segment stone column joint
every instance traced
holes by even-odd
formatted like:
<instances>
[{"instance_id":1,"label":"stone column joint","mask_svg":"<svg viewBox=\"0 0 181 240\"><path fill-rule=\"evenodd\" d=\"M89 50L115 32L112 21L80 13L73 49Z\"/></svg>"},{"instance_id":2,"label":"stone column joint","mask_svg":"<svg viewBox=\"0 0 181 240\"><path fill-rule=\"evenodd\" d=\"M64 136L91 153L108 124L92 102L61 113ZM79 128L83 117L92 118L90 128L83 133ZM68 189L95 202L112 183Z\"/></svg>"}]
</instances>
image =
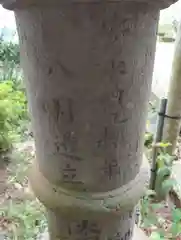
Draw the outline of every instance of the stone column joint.
<instances>
[{"instance_id":1,"label":"stone column joint","mask_svg":"<svg viewBox=\"0 0 181 240\"><path fill-rule=\"evenodd\" d=\"M143 158L142 164L140 170L134 179L119 188L115 189L111 191L96 193L90 192L83 192L73 191L65 188L60 185L58 186L52 183L47 179L43 175L39 169L38 165L35 160L31 170L29 179L32 188L34 192L38 198L47 208L52 210L57 211L62 214L66 214L70 215L70 213L75 214L75 212L79 215L86 216L87 213L93 214L95 218L95 216L104 218L106 215L110 218L113 215L120 217L123 213L127 211L132 210L139 200L144 194L149 180L150 170L148 161L144 155Z\"/></svg>"}]
</instances>

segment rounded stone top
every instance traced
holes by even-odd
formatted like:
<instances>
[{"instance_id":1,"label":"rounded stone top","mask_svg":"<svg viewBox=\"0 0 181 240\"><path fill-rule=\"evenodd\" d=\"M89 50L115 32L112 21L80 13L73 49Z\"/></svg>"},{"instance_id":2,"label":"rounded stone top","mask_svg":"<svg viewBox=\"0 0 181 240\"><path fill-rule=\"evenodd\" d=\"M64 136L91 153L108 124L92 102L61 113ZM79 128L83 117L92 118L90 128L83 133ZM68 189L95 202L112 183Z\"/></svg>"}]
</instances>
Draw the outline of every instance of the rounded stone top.
<instances>
[{"instance_id":1,"label":"rounded stone top","mask_svg":"<svg viewBox=\"0 0 181 240\"><path fill-rule=\"evenodd\" d=\"M94 2L98 2L101 0L0 0L0 4L1 4L6 8L12 10L18 8L22 8L30 6L37 6L41 4L41 5L48 6L53 4L57 4L61 2L71 2L75 3L78 2L87 3ZM105 0L105 2L114 2L131 3L129 2L138 3L142 3L149 4L149 5L157 7L159 9L167 8L168 7L172 4L177 2L179 0Z\"/></svg>"}]
</instances>

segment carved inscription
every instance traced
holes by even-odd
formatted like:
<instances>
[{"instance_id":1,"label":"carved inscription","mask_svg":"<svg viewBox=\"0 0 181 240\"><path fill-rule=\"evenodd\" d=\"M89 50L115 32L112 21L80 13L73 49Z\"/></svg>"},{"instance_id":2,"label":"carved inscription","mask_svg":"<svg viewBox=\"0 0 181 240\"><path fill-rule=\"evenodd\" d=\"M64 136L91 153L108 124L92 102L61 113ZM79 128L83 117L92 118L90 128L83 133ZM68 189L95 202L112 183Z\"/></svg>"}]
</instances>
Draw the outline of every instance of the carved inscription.
<instances>
[{"instance_id":1,"label":"carved inscription","mask_svg":"<svg viewBox=\"0 0 181 240\"><path fill-rule=\"evenodd\" d=\"M67 132L65 133L64 133L62 137L62 141L60 142L60 146L62 147L64 152L68 153L72 153L76 151L75 150L77 145L77 139L74 132Z\"/></svg>"},{"instance_id":2,"label":"carved inscription","mask_svg":"<svg viewBox=\"0 0 181 240\"><path fill-rule=\"evenodd\" d=\"M130 240L133 234L133 233L132 229L130 229L125 233L126 234L119 239L121 240Z\"/></svg>"},{"instance_id":3,"label":"carved inscription","mask_svg":"<svg viewBox=\"0 0 181 240\"><path fill-rule=\"evenodd\" d=\"M66 132L62 135L61 139L57 136L54 143L54 154L59 154L67 156L67 158L75 160L78 160L79 157L75 156L75 157L73 156L75 151L76 151L77 143L77 139L74 132Z\"/></svg>"},{"instance_id":4,"label":"carved inscription","mask_svg":"<svg viewBox=\"0 0 181 240\"><path fill-rule=\"evenodd\" d=\"M133 228L129 227L131 228L128 228L128 230L124 232L120 230L120 231L115 234L114 236L110 237L108 237L108 240L130 240L132 236L133 232ZM129 211L125 213L122 214L124 215L122 215L120 220L121 222L123 221L127 221L124 223L129 225L127 226L132 226L132 223L135 211L134 210L130 210L132 211ZM122 222L121 226L123 224Z\"/></svg>"},{"instance_id":5,"label":"carved inscription","mask_svg":"<svg viewBox=\"0 0 181 240\"><path fill-rule=\"evenodd\" d=\"M64 169L63 167L63 179L64 183L68 183L72 182L71 183L75 180L76 176L76 169L72 167L71 166L71 165L67 163L65 167Z\"/></svg>"},{"instance_id":6,"label":"carved inscription","mask_svg":"<svg viewBox=\"0 0 181 240\"><path fill-rule=\"evenodd\" d=\"M55 123L59 125L63 120L67 122L67 123L71 123L74 121L73 104L73 99L69 98L68 99L64 98L54 98L50 101L52 102L47 102L43 101L43 102L41 105L41 109L42 109L44 113L48 114L48 115L50 122Z\"/></svg>"},{"instance_id":7,"label":"carved inscription","mask_svg":"<svg viewBox=\"0 0 181 240\"><path fill-rule=\"evenodd\" d=\"M52 100L53 104L53 110L56 122L59 122L60 115L61 116L65 115L64 114L64 112L60 109L63 107L61 107L59 99L54 99Z\"/></svg>"},{"instance_id":8,"label":"carved inscription","mask_svg":"<svg viewBox=\"0 0 181 240\"><path fill-rule=\"evenodd\" d=\"M112 70L111 77L115 85L113 90L110 94L110 99L112 102L113 107L110 113L111 118L113 127L117 129L118 135L113 136L112 132L112 128L110 132L108 126L107 129L108 134L106 140L103 135L96 141L96 145L97 149L106 151L106 149L109 149L108 154L111 150L115 152L119 148L120 135L120 131L119 127L124 128L129 120L129 115L128 117L124 110L125 106L124 101L124 95L127 93L123 91L123 86L120 86L120 74L123 78L129 71L129 64L125 60L120 58L121 55L119 55L119 58L113 57L110 62L110 66ZM101 174L105 180L113 181L114 179L119 178L119 181L123 180L123 183L126 179L125 172L121 168L119 160L115 158L113 159L106 159L101 169ZM120 42L122 37L129 37L130 33L135 30L138 24L138 20L131 16L127 16L127 17L120 19L119 23L120 33ZM105 22L102 27L105 28ZM125 50L121 49L121 52ZM115 39L117 39L117 35Z\"/></svg>"},{"instance_id":9,"label":"carved inscription","mask_svg":"<svg viewBox=\"0 0 181 240\"><path fill-rule=\"evenodd\" d=\"M70 161L64 164L66 165L61 169L62 173L62 182L64 183L71 184L69 183L74 184L81 184L82 182L78 179L77 172L77 166Z\"/></svg>"},{"instance_id":10,"label":"carved inscription","mask_svg":"<svg viewBox=\"0 0 181 240\"><path fill-rule=\"evenodd\" d=\"M108 240L130 240L133 234L133 233L132 229L129 229L123 236L123 233L119 232L115 234L116 235L111 238L108 238Z\"/></svg>"},{"instance_id":11,"label":"carved inscription","mask_svg":"<svg viewBox=\"0 0 181 240\"><path fill-rule=\"evenodd\" d=\"M81 183L79 174L77 172L81 167L81 162L85 160L84 159L72 153L73 154L69 153L61 152L59 153L61 157L61 161L63 165L61 168L62 174L62 181L65 183L79 184Z\"/></svg>"},{"instance_id":12,"label":"carved inscription","mask_svg":"<svg viewBox=\"0 0 181 240\"><path fill-rule=\"evenodd\" d=\"M127 73L126 64L124 61L119 61L118 64L117 68L118 68L120 74L123 75Z\"/></svg>"},{"instance_id":13,"label":"carved inscription","mask_svg":"<svg viewBox=\"0 0 181 240\"><path fill-rule=\"evenodd\" d=\"M118 131L113 132L109 131L109 128L108 127L104 127L103 132L99 139L96 142L96 148L101 150L106 151L107 148L111 149L110 148L110 147L115 151L116 148L118 147L119 133Z\"/></svg>"},{"instance_id":14,"label":"carved inscription","mask_svg":"<svg viewBox=\"0 0 181 240\"><path fill-rule=\"evenodd\" d=\"M117 160L115 159L111 161L105 160L105 164L103 168L102 167L101 171L103 175L104 176L108 177L109 181L110 180L114 177L118 175L120 175L120 167Z\"/></svg>"},{"instance_id":15,"label":"carved inscription","mask_svg":"<svg viewBox=\"0 0 181 240\"><path fill-rule=\"evenodd\" d=\"M78 161L83 161L83 158L80 157L72 154L62 153L60 153L60 154L66 162L66 160L74 161L75 163L75 161L80 162Z\"/></svg>"},{"instance_id":16,"label":"carved inscription","mask_svg":"<svg viewBox=\"0 0 181 240\"><path fill-rule=\"evenodd\" d=\"M121 117L119 112L115 112L113 113L112 114L112 120L113 124L118 125L125 123L128 121L128 118L124 117Z\"/></svg>"},{"instance_id":17,"label":"carved inscription","mask_svg":"<svg viewBox=\"0 0 181 240\"><path fill-rule=\"evenodd\" d=\"M116 71L120 73L122 75L128 74L127 73L126 65L125 61L121 60L115 61L117 60L112 60L111 64L112 70L113 68L115 72Z\"/></svg>"},{"instance_id":18,"label":"carved inscription","mask_svg":"<svg viewBox=\"0 0 181 240\"><path fill-rule=\"evenodd\" d=\"M102 136L98 141L97 139L96 144L97 148L101 148L102 147L106 148L109 140L108 137L108 127L104 127Z\"/></svg>"},{"instance_id":19,"label":"carved inscription","mask_svg":"<svg viewBox=\"0 0 181 240\"><path fill-rule=\"evenodd\" d=\"M101 230L97 223L95 222L90 221L86 220L81 220L83 221L75 222L74 222L68 226L68 232L70 236L73 235L75 240L99 240L100 236Z\"/></svg>"},{"instance_id":20,"label":"carved inscription","mask_svg":"<svg viewBox=\"0 0 181 240\"><path fill-rule=\"evenodd\" d=\"M138 23L137 19L132 18L128 17L126 18L125 18L121 21L120 26L120 31L123 36L127 35L128 34L132 31L136 29L137 25L137 21Z\"/></svg>"},{"instance_id":21,"label":"carved inscription","mask_svg":"<svg viewBox=\"0 0 181 240\"><path fill-rule=\"evenodd\" d=\"M115 101L120 105L122 104L123 100L123 95L124 91L123 90L118 88L117 86L115 90L112 94L111 97L111 99Z\"/></svg>"},{"instance_id":22,"label":"carved inscription","mask_svg":"<svg viewBox=\"0 0 181 240\"><path fill-rule=\"evenodd\" d=\"M126 231L122 231L121 229L114 235L110 237L108 237L108 240L130 240L132 236L133 232L133 228L129 227L128 226L128 230ZM122 214L124 215L121 216L120 222L121 220L121 225L124 224L123 222L124 220L126 225L130 226L134 225L132 223L134 215L134 210L130 211L127 212Z\"/></svg>"}]
</instances>

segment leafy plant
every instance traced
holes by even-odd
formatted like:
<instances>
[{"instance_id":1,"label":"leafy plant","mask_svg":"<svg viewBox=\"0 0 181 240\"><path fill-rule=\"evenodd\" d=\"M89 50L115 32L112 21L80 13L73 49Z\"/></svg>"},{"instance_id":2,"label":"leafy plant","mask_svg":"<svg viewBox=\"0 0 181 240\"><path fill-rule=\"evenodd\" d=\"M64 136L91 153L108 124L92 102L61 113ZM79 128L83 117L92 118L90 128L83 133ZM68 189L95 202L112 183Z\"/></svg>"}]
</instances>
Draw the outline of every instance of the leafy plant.
<instances>
[{"instance_id":1,"label":"leafy plant","mask_svg":"<svg viewBox=\"0 0 181 240\"><path fill-rule=\"evenodd\" d=\"M150 207L152 199L152 195L153 197L155 194L155 192L150 190L148 190L144 197L140 200L140 205L139 203L140 209L140 218L141 216L140 222L140 226L145 228L146 227L150 227L152 225L157 223L157 218L155 214L154 215L152 211L150 211Z\"/></svg>"},{"instance_id":2,"label":"leafy plant","mask_svg":"<svg viewBox=\"0 0 181 240\"><path fill-rule=\"evenodd\" d=\"M157 163L156 171L157 169L155 185L155 189L158 201L159 200L164 200L169 192L173 187L176 183L177 184L175 180L171 179L172 164L173 160L173 156L171 156L167 153L167 149L170 144L168 143L164 143L160 142L162 143L158 143L153 147L157 147L158 153L157 160L156 165Z\"/></svg>"},{"instance_id":3,"label":"leafy plant","mask_svg":"<svg viewBox=\"0 0 181 240\"><path fill-rule=\"evenodd\" d=\"M170 215L168 219L168 216L163 217L159 216L157 212L161 209L168 208L166 207L164 202L159 203L155 202L154 202L152 197L155 193L151 193L151 195L148 194L143 197L140 202L140 221L139 226L144 229L147 229L147 232L149 232L150 239L153 240L157 240L176 239L180 239L181 227L181 209L180 209L173 207L170 210Z\"/></svg>"},{"instance_id":4,"label":"leafy plant","mask_svg":"<svg viewBox=\"0 0 181 240\"><path fill-rule=\"evenodd\" d=\"M45 211L42 205L36 200L31 201L29 200L23 201L25 202L16 203L10 200L8 205L3 210L1 214L1 218L6 220L6 221L8 225L4 226L7 227L9 231L8 232L8 237L13 240L24 240L22 239L31 240L36 239L38 235L44 231L47 226L45 215Z\"/></svg>"},{"instance_id":5,"label":"leafy plant","mask_svg":"<svg viewBox=\"0 0 181 240\"><path fill-rule=\"evenodd\" d=\"M20 62L20 50L19 45L11 42L8 42L4 41L2 35L0 38L0 80L14 79L18 79L21 75L20 66L19 68Z\"/></svg>"},{"instance_id":6,"label":"leafy plant","mask_svg":"<svg viewBox=\"0 0 181 240\"><path fill-rule=\"evenodd\" d=\"M17 127L21 124L21 121L28 118L27 113L27 101L25 95L23 91L17 90L15 89L13 81L3 81L5 82L0 82L0 152L5 151L9 149L12 143L15 138L15 135Z\"/></svg>"},{"instance_id":7,"label":"leafy plant","mask_svg":"<svg viewBox=\"0 0 181 240\"><path fill-rule=\"evenodd\" d=\"M18 144L14 150L11 154L11 158L12 160L8 167L8 178L7 182L9 191L7 191L7 196L4 204L0 205L0 233L2 229L8 240L9 239L14 240L32 240L37 239L38 235L44 232L47 227L47 223L45 215L45 209L40 202L36 199L34 195L31 191L28 186L28 181L27 177L29 168L33 160L34 156L34 149L31 149L31 145L22 143L23 144ZM22 145L24 146L22 149Z\"/></svg>"},{"instance_id":8,"label":"leafy plant","mask_svg":"<svg viewBox=\"0 0 181 240\"><path fill-rule=\"evenodd\" d=\"M144 145L145 147L150 148L152 147L153 139L153 134L148 132L145 133Z\"/></svg>"},{"instance_id":9,"label":"leafy plant","mask_svg":"<svg viewBox=\"0 0 181 240\"><path fill-rule=\"evenodd\" d=\"M0 61L3 62L10 62L18 65L19 63L20 65L20 50L19 45L11 42L7 42L1 39L0 40Z\"/></svg>"},{"instance_id":10,"label":"leafy plant","mask_svg":"<svg viewBox=\"0 0 181 240\"><path fill-rule=\"evenodd\" d=\"M149 150L153 147L157 148L157 152L158 154L156 163L157 165L156 171L157 170L155 187L155 191L148 190L146 194L140 201L139 207L140 209L140 213L139 226L145 230L149 236L151 240L157 240L180 239L181 227L181 210L174 207L170 208L170 214L169 218L165 216L159 215L159 211L167 208L162 200L164 200L168 194L177 184L175 180L171 179L171 173L173 160L173 156L171 156L167 153L167 149L170 145L169 143L165 143L161 142L153 145L152 139L152 135L146 132L145 137L145 145Z\"/></svg>"}]
</instances>

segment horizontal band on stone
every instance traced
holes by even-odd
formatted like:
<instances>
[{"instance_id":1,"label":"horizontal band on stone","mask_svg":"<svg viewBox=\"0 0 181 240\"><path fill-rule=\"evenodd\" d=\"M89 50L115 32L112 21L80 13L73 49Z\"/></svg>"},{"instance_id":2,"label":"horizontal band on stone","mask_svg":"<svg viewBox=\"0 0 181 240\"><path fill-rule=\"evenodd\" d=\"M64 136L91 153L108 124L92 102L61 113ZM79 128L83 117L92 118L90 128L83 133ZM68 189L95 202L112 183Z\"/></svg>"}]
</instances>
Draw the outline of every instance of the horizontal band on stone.
<instances>
[{"instance_id":1,"label":"horizontal band on stone","mask_svg":"<svg viewBox=\"0 0 181 240\"><path fill-rule=\"evenodd\" d=\"M57 186L51 183L43 176L38 167L36 161L34 163L30 172L29 178L32 189L37 197L47 208L55 210L65 214L75 214L84 215L88 213L94 215L98 214L99 217L105 217L105 214L118 216L118 217L122 215L125 211L130 210L137 204L140 198L144 195L149 178L150 174L150 170L149 163L144 155L140 170L136 177L128 183L117 189L111 191L105 192L96 193L86 192L80 192L76 191L68 190L60 186Z\"/></svg>"},{"instance_id":2,"label":"horizontal band on stone","mask_svg":"<svg viewBox=\"0 0 181 240\"><path fill-rule=\"evenodd\" d=\"M25 8L31 6L37 6L41 5L44 6L57 5L61 3L97 3L101 2L102 4L102 1L98 0L0 0L0 4L3 4L4 7L11 10L18 8ZM178 1L179 0L104 0L104 2L113 2L128 3L132 2L133 3L143 3L151 5L158 7L158 9L161 9L169 7L172 4Z\"/></svg>"}]
</instances>

